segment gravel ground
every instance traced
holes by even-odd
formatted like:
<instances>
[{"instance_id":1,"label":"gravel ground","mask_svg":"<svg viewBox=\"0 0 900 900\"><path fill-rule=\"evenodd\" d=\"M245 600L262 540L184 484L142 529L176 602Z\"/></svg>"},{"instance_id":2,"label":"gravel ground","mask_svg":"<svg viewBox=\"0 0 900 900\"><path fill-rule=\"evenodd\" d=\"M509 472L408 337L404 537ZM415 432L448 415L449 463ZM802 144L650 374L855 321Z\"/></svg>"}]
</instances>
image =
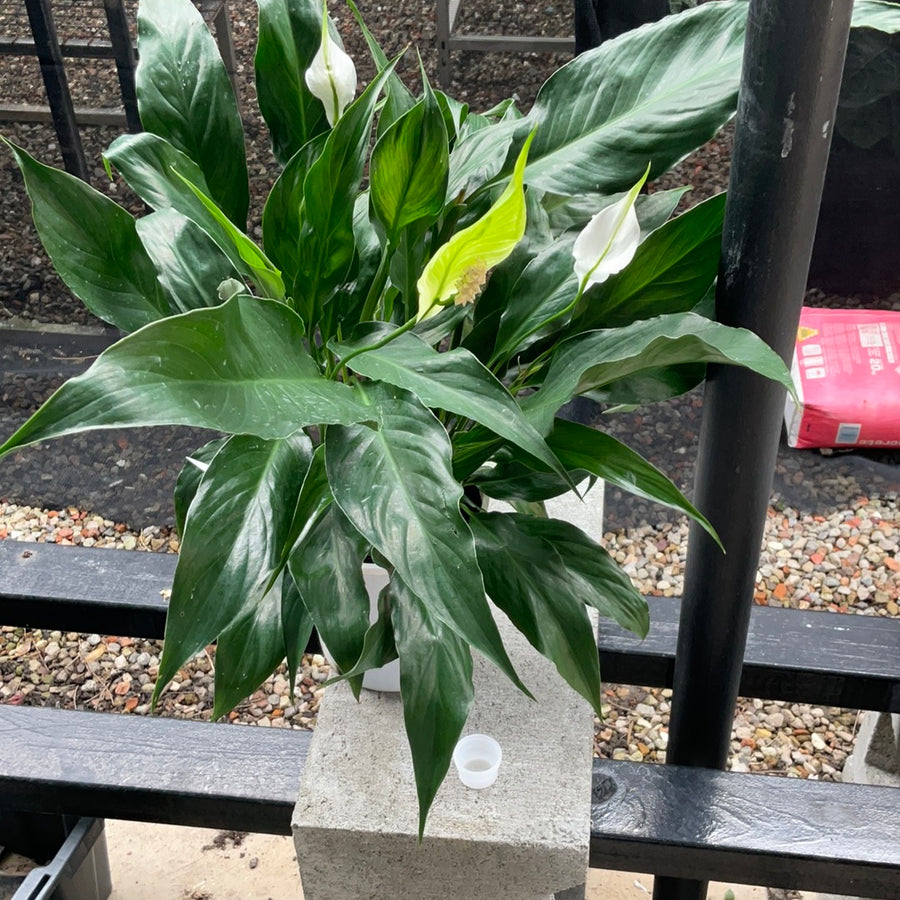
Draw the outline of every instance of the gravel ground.
<instances>
[{"instance_id":1,"label":"gravel ground","mask_svg":"<svg viewBox=\"0 0 900 900\"><path fill-rule=\"evenodd\" d=\"M827 459L813 452L781 455L755 596L756 603L879 616L898 616L898 484L895 454L855 454ZM0 627L0 702L51 705L146 714L159 660L160 644L122 636L30 631ZM856 734L857 711L741 699L735 715L732 768L837 781ZM83 502L76 484L55 510L23 506L16 492L25 470L0 468L0 539L79 544L130 551L173 552L178 548L167 511L149 506L147 527L131 529L122 513ZM0 320L72 323L95 327L100 325L74 301L51 270L30 223L18 173L6 154L0 158ZM670 596L681 591L687 529L684 521L611 491L607 544L644 593ZM665 757L670 692L609 684L606 689L607 718L597 725L595 750L601 756L662 761ZM702 399L698 393L603 422L658 463L683 487L689 488ZM562 56L456 53L452 93L481 110L514 93L526 110L540 86ZM312 727L327 668L321 657L307 657L294 696L281 671L228 717L233 721L271 727ZM256 214L274 176L263 122L253 109L252 52L255 37L253 0L230 0ZM432 3L398 0L390 5L359 4L368 22L391 56L409 43L420 48L430 77L437 78ZM123 447L114 436L106 452L73 439L59 455L38 457L41 469L51 481L80 461L89 467L105 452L109 458L104 474L126 468L125 482L158 478L168 492L172 472L134 458L138 441ZM505 2L490 15L465 2L460 26L471 31L564 34L570 27L559 6ZM732 135L726 130L659 183L661 187L690 182L690 204L726 187ZM191 718L210 717L214 647L187 664L161 701L162 714ZM4 401L19 418L50 392L68 371L36 350L34 370L11 378L4 369ZM78 104L114 105L116 94L112 68L101 62L72 67L73 92ZM40 102L40 73L29 61L0 58L0 83L5 101ZM6 125L3 132L46 162L60 161L51 129L40 125ZM94 164L94 185L129 202L123 185L107 182L99 165L100 153L117 132L84 128L85 153ZM806 301L815 305L900 309L900 295L839 297L812 290ZM100 4L78 3L62 19L75 37L102 26ZM0 10L0 33L19 27L12 13ZM351 29L345 6L332 4L344 35ZM348 37L347 47L359 62L366 58L359 38ZM371 77L370 67L360 64L361 77ZM27 347L11 350L13 356L30 353Z\"/></svg>"}]
</instances>

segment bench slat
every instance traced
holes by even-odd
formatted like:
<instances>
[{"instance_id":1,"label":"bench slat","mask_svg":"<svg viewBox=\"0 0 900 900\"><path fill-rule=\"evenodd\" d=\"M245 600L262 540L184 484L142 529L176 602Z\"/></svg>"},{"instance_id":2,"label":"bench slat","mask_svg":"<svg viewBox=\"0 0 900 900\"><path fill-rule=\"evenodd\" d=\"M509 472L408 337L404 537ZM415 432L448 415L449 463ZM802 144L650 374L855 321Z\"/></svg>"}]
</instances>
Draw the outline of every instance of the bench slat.
<instances>
[{"instance_id":1,"label":"bench slat","mask_svg":"<svg viewBox=\"0 0 900 900\"><path fill-rule=\"evenodd\" d=\"M900 619L753 606L740 688L743 696L900 713ZM681 599L650 597L651 630L643 642L609 620L601 620L598 641L602 676L607 682L672 687Z\"/></svg>"},{"instance_id":2,"label":"bench slat","mask_svg":"<svg viewBox=\"0 0 900 900\"><path fill-rule=\"evenodd\" d=\"M753 607L741 689L744 696L900 713L900 619ZM166 601L161 592L171 586L176 560L173 554L130 552L6 541L0 541L0 617L4 624L161 639L164 629ZM607 682L663 687L672 685L680 599L651 598L651 632L643 643L608 620L602 620L598 641L602 675Z\"/></svg>"},{"instance_id":3,"label":"bench slat","mask_svg":"<svg viewBox=\"0 0 900 900\"><path fill-rule=\"evenodd\" d=\"M900 861L896 840L896 824L900 819L900 789L831 783L674 766L597 760L594 767L590 862L591 867L637 871L702 880L714 880L897 900L900 895Z\"/></svg>"},{"instance_id":4,"label":"bench slat","mask_svg":"<svg viewBox=\"0 0 900 900\"><path fill-rule=\"evenodd\" d=\"M290 834L290 819L312 732L99 713L0 705L0 795L10 808L37 812L86 815L264 833Z\"/></svg>"}]
</instances>

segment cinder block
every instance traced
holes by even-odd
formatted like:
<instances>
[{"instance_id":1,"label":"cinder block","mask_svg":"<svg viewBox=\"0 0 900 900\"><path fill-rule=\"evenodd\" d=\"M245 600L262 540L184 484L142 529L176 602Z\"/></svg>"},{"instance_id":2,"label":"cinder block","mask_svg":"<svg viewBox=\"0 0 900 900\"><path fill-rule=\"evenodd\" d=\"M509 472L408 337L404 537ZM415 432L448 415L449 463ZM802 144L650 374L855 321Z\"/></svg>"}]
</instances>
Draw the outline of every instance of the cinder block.
<instances>
[{"instance_id":1,"label":"cinder block","mask_svg":"<svg viewBox=\"0 0 900 900\"><path fill-rule=\"evenodd\" d=\"M588 863L591 786L593 717L590 707L563 682L552 664L535 652L501 614L497 620L514 666L538 700L530 701L487 661L475 655L476 700L464 733L489 733L500 742L504 756L497 783L482 792L465 788L452 768L432 807L422 845L417 842L417 801L399 696L364 691L358 705L345 685L331 686L323 699L292 822L305 900L383 900L387 895L412 900L457 900L462 897L490 900L541 900L584 884ZM599 511L595 508L593 534L599 533ZM602 487L596 489L594 504L602 498Z\"/></svg>"}]
</instances>

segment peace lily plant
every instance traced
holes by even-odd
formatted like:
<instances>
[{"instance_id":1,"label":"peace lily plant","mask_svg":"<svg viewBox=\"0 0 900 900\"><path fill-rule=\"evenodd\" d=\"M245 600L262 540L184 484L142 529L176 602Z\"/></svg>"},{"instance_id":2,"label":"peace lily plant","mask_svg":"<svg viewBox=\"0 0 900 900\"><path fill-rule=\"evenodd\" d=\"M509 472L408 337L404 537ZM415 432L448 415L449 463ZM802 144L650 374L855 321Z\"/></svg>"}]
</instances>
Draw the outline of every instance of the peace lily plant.
<instances>
[{"instance_id":1,"label":"peace lily plant","mask_svg":"<svg viewBox=\"0 0 900 900\"><path fill-rule=\"evenodd\" d=\"M555 417L573 396L588 394L615 406L674 396L698 383L708 362L738 364L790 385L783 362L752 333L719 325L706 312L718 265L724 198L716 196L673 218L682 190L641 193L641 187L714 134L735 110L746 3L711 3L641 29L578 58L549 78L527 116L510 102L480 114L430 86L422 71L417 95L408 89L358 17L378 73L363 90L320 0L259 0L258 100L281 168L262 211L262 246L247 236L248 180L240 114L214 43L190 0L142 0L138 18L140 61L135 78L144 131L114 140L104 160L152 211L136 219L103 194L9 144L25 179L39 236L62 278L96 315L127 333L83 374L67 382L0 448L0 452L81 430L187 424L222 433L187 460L174 491L181 544L155 697L191 656L217 641L214 716L220 716L257 687L286 658L292 677L315 626L355 691L363 672L399 656L403 705L417 783L421 830L473 701L472 650L482 654L524 691L495 625L494 607L505 615L600 715L600 673L588 608L643 636L648 628L648 606L604 549L572 525L546 517L543 501L598 479L687 513L712 534L709 523L663 474L609 434ZM391 573L373 626L360 567L369 558ZM486 497L508 502L513 512L486 511Z\"/></svg>"}]
</instances>

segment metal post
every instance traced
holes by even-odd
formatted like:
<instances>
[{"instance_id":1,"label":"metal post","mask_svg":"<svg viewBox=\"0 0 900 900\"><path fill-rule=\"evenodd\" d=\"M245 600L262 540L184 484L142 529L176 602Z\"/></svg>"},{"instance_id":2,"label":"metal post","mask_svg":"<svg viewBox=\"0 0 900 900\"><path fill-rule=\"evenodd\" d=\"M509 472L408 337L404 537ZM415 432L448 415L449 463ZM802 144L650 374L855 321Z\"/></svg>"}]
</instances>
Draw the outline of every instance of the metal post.
<instances>
[{"instance_id":1,"label":"metal post","mask_svg":"<svg viewBox=\"0 0 900 900\"><path fill-rule=\"evenodd\" d=\"M75 119L74 109L63 64L62 56L48 0L26 0L26 6L47 96L65 167L67 171L85 181L89 180L82 146Z\"/></svg>"},{"instance_id":2,"label":"metal post","mask_svg":"<svg viewBox=\"0 0 900 900\"><path fill-rule=\"evenodd\" d=\"M751 0L716 302L718 321L754 330L787 361L791 356L805 287L849 32L852 0L792 0ZM725 556L699 528L691 528L674 679L674 690L667 763L724 769L727 758L761 545L783 413L784 388L738 368L711 366L706 384L694 502L712 520L728 552ZM656 878L654 900L699 900L706 897L706 882Z\"/></svg>"},{"instance_id":3,"label":"metal post","mask_svg":"<svg viewBox=\"0 0 900 900\"><path fill-rule=\"evenodd\" d=\"M104 0L104 5L125 113L128 130L133 133L141 132L142 127L138 111L135 82L136 57L129 30L129 25L123 0Z\"/></svg>"}]
</instances>

